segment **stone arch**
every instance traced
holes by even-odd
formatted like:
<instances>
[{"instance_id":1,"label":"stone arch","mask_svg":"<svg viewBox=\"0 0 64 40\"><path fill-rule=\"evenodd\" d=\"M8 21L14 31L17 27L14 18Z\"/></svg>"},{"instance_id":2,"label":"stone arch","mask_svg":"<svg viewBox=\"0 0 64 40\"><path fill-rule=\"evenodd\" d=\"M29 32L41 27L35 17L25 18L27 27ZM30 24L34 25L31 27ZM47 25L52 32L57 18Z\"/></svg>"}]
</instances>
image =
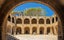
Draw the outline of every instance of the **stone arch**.
<instances>
[{"instance_id":1,"label":"stone arch","mask_svg":"<svg viewBox=\"0 0 64 40\"><path fill-rule=\"evenodd\" d=\"M37 24L37 19L34 18L31 20L32 24Z\"/></svg>"},{"instance_id":2,"label":"stone arch","mask_svg":"<svg viewBox=\"0 0 64 40\"><path fill-rule=\"evenodd\" d=\"M21 27L17 27L16 30L16 34L21 34L22 32L22 31Z\"/></svg>"},{"instance_id":3,"label":"stone arch","mask_svg":"<svg viewBox=\"0 0 64 40\"><path fill-rule=\"evenodd\" d=\"M33 27L32 30L32 34L37 34L37 27Z\"/></svg>"},{"instance_id":4,"label":"stone arch","mask_svg":"<svg viewBox=\"0 0 64 40\"><path fill-rule=\"evenodd\" d=\"M40 27L39 32L40 34L44 34L44 27Z\"/></svg>"},{"instance_id":5,"label":"stone arch","mask_svg":"<svg viewBox=\"0 0 64 40\"><path fill-rule=\"evenodd\" d=\"M22 19L18 18L17 20L16 18L16 24L22 24Z\"/></svg>"},{"instance_id":6,"label":"stone arch","mask_svg":"<svg viewBox=\"0 0 64 40\"><path fill-rule=\"evenodd\" d=\"M4 27L5 25L4 24L7 24L5 23L4 19L7 19L7 17L5 17L8 14L9 11L15 7L18 6L17 4L25 3L23 2L23 0L13 0L13 1L10 0L10 1L7 1L4 3L1 8L2 10L1 10L1 15L0 18L3 18L1 19L1 24L0 25L2 25L2 27L1 28L5 29L5 27ZM64 16L63 16L64 14L63 13L64 13L64 11L61 10L63 9L63 6L60 6L60 4L59 3L57 4L57 1L52 1L50 2L50 0L47 1L47 0L44 1L44 0L38 0L41 1L42 3L45 3L47 5L47 4L52 7L57 13L60 18L63 26L63 23L64 23L63 18L64 18ZM3 36L3 35L5 35L5 31L4 31L1 29L2 30L1 33L2 33L2 39L5 40L5 36ZM29 0L29 1L33 1L33 0ZM12 5L10 6L10 5ZM61 15L60 14L61 14ZM3 16L4 15L4 16ZM2 16L3 16L3 17ZM62 18L63 17L63 18ZM4 38L4 39L3 38Z\"/></svg>"},{"instance_id":7,"label":"stone arch","mask_svg":"<svg viewBox=\"0 0 64 40\"><path fill-rule=\"evenodd\" d=\"M30 22L31 21L27 18L24 19L24 24L29 24Z\"/></svg>"},{"instance_id":8,"label":"stone arch","mask_svg":"<svg viewBox=\"0 0 64 40\"><path fill-rule=\"evenodd\" d=\"M39 24L44 24L44 19L40 18L39 20Z\"/></svg>"},{"instance_id":9,"label":"stone arch","mask_svg":"<svg viewBox=\"0 0 64 40\"><path fill-rule=\"evenodd\" d=\"M46 24L50 24L50 19L46 19Z\"/></svg>"},{"instance_id":10,"label":"stone arch","mask_svg":"<svg viewBox=\"0 0 64 40\"><path fill-rule=\"evenodd\" d=\"M30 34L30 28L29 27L25 27L24 30L24 34Z\"/></svg>"}]
</instances>

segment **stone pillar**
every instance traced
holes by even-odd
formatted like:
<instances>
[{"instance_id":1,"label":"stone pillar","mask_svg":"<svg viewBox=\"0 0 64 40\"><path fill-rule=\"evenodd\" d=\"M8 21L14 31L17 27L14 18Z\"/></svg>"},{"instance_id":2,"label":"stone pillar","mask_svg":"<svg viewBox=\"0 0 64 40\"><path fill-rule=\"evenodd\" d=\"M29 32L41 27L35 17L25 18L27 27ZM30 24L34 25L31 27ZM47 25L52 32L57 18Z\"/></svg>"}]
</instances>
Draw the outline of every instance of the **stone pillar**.
<instances>
[{"instance_id":1,"label":"stone pillar","mask_svg":"<svg viewBox=\"0 0 64 40\"><path fill-rule=\"evenodd\" d=\"M57 34L56 29L54 26L54 34L56 35Z\"/></svg>"},{"instance_id":2,"label":"stone pillar","mask_svg":"<svg viewBox=\"0 0 64 40\"><path fill-rule=\"evenodd\" d=\"M22 16L22 34L24 34L24 16Z\"/></svg>"},{"instance_id":3,"label":"stone pillar","mask_svg":"<svg viewBox=\"0 0 64 40\"><path fill-rule=\"evenodd\" d=\"M56 17L54 17L54 24L56 21Z\"/></svg>"},{"instance_id":4,"label":"stone pillar","mask_svg":"<svg viewBox=\"0 0 64 40\"><path fill-rule=\"evenodd\" d=\"M22 29L22 34L24 34L24 26Z\"/></svg>"},{"instance_id":5,"label":"stone pillar","mask_svg":"<svg viewBox=\"0 0 64 40\"><path fill-rule=\"evenodd\" d=\"M46 26L46 17L44 17L44 23Z\"/></svg>"},{"instance_id":6,"label":"stone pillar","mask_svg":"<svg viewBox=\"0 0 64 40\"><path fill-rule=\"evenodd\" d=\"M16 33L16 28L17 26L16 21L16 17L14 17L14 25L15 23L14 30L14 36Z\"/></svg>"},{"instance_id":7,"label":"stone pillar","mask_svg":"<svg viewBox=\"0 0 64 40\"><path fill-rule=\"evenodd\" d=\"M44 30L44 35L48 34L47 33L47 27L45 27Z\"/></svg>"},{"instance_id":8,"label":"stone pillar","mask_svg":"<svg viewBox=\"0 0 64 40\"><path fill-rule=\"evenodd\" d=\"M11 17L11 24L12 22L12 15Z\"/></svg>"},{"instance_id":9,"label":"stone pillar","mask_svg":"<svg viewBox=\"0 0 64 40\"><path fill-rule=\"evenodd\" d=\"M37 34L39 34L39 30L40 31L38 26L37 30Z\"/></svg>"},{"instance_id":10,"label":"stone pillar","mask_svg":"<svg viewBox=\"0 0 64 40\"><path fill-rule=\"evenodd\" d=\"M50 22L52 25L52 17L50 17Z\"/></svg>"},{"instance_id":11,"label":"stone pillar","mask_svg":"<svg viewBox=\"0 0 64 40\"><path fill-rule=\"evenodd\" d=\"M32 27L30 27L30 34L32 34Z\"/></svg>"}]
</instances>

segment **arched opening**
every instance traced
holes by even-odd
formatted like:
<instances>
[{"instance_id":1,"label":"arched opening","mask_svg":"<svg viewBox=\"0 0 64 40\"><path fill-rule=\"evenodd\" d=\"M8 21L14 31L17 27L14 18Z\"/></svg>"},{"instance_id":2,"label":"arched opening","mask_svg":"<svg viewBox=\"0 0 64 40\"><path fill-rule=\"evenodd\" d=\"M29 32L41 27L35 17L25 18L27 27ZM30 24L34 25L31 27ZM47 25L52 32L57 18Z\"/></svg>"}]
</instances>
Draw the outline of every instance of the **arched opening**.
<instances>
[{"instance_id":1,"label":"arched opening","mask_svg":"<svg viewBox=\"0 0 64 40\"><path fill-rule=\"evenodd\" d=\"M32 24L37 24L37 19L33 18L32 20Z\"/></svg>"},{"instance_id":2,"label":"arched opening","mask_svg":"<svg viewBox=\"0 0 64 40\"><path fill-rule=\"evenodd\" d=\"M11 20L10 14L8 17L8 21L12 21Z\"/></svg>"},{"instance_id":3,"label":"arched opening","mask_svg":"<svg viewBox=\"0 0 64 40\"><path fill-rule=\"evenodd\" d=\"M30 22L31 21L27 18L25 19L24 20L24 24L29 24Z\"/></svg>"},{"instance_id":4,"label":"arched opening","mask_svg":"<svg viewBox=\"0 0 64 40\"><path fill-rule=\"evenodd\" d=\"M21 34L22 32L21 27L17 27L16 30L16 34Z\"/></svg>"},{"instance_id":5,"label":"arched opening","mask_svg":"<svg viewBox=\"0 0 64 40\"><path fill-rule=\"evenodd\" d=\"M52 23L54 23L54 18L52 18Z\"/></svg>"},{"instance_id":6,"label":"arched opening","mask_svg":"<svg viewBox=\"0 0 64 40\"><path fill-rule=\"evenodd\" d=\"M12 17L12 23L14 23L14 17Z\"/></svg>"},{"instance_id":7,"label":"arched opening","mask_svg":"<svg viewBox=\"0 0 64 40\"><path fill-rule=\"evenodd\" d=\"M32 34L37 34L37 27L33 27L32 30Z\"/></svg>"},{"instance_id":8,"label":"arched opening","mask_svg":"<svg viewBox=\"0 0 64 40\"><path fill-rule=\"evenodd\" d=\"M48 27L47 30L47 34L50 34L50 27Z\"/></svg>"},{"instance_id":9,"label":"arched opening","mask_svg":"<svg viewBox=\"0 0 64 40\"><path fill-rule=\"evenodd\" d=\"M39 29L40 33L39 31L40 34L44 34L44 27L40 27L40 31Z\"/></svg>"},{"instance_id":10,"label":"arched opening","mask_svg":"<svg viewBox=\"0 0 64 40\"><path fill-rule=\"evenodd\" d=\"M17 19L16 20L16 24L22 24L22 20L19 18Z\"/></svg>"},{"instance_id":11,"label":"arched opening","mask_svg":"<svg viewBox=\"0 0 64 40\"><path fill-rule=\"evenodd\" d=\"M50 24L50 19L46 19L46 24Z\"/></svg>"},{"instance_id":12,"label":"arched opening","mask_svg":"<svg viewBox=\"0 0 64 40\"><path fill-rule=\"evenodd\" d=\"M58 21L58 17L56 17L56 21Z\"/></svg>"},{"instance_id":13,"label":"arched opening","mask_svg":"<svg viewBox=\"0 0 64 40\"><path fill-rule=\"evenodd\" d=\"M42 19L39 19L39 24L44 24L44 19L40 18Z\"/></svg>"},{"instance_id":14,"label":"arched opening","mask_svg":"<svg viewBox=\"0 0 64 40\"><path fill-rule=\"evenodd\" d=\"M24 34L30 34L30 28L29 27L25 27L24 30Z\"/></svg>"}]
</instances>

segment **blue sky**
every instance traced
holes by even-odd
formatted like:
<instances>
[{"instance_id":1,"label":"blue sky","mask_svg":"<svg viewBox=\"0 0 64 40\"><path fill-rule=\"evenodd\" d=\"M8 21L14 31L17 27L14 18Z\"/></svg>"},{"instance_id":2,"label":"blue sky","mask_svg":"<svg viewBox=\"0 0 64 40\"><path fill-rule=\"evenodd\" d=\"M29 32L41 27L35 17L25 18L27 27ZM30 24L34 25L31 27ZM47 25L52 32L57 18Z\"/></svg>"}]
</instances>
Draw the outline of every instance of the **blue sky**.
<instances>
[{"instance_id":1,"label":"blue sky","mask_svg":"<svg viewBox=\"0 0 64 40\"><path fill-rule=\"evenodd\" d=\"M47 6L46 5L35 2L28 2L23 4L22 4L16 7L15 7L13 11L17 12L18 11L24 11L26 9L30 8L34 8L39 7L45 10L46 14L46 16L52 16L54 13L54 11Z\"/></svg>"}]
</instances>

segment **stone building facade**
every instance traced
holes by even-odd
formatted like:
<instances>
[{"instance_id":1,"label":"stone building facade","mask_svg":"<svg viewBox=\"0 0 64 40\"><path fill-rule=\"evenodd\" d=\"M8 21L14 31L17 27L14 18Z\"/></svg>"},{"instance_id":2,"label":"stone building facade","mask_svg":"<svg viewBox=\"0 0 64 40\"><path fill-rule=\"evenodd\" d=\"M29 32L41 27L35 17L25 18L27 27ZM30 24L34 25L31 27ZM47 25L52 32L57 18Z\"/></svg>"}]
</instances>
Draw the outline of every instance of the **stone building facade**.
<instances>
[{"instance_id":1,"label":"stone building facade","mask_svg":"<svg viewBox=\"0 0 64 40\"><path fill-rule=\"evenodd\" d=\"M58 40L58 35L59 36L63 37L62 36L62 29L61 27L59 31L58 28L59 27L61 26L60 21L60 20L57 15L49 16L51 17L43 16L25 16L19 15L21 16L15 16L11 15L8 17L7 24L7 33L11 34L12 35L35 35L33 36L38 35L49 35L47 36L52 35L52 37L53 39L54 37L53 38L54 34L57 38L54 40Z\"/></svg>"}]
</instances>

